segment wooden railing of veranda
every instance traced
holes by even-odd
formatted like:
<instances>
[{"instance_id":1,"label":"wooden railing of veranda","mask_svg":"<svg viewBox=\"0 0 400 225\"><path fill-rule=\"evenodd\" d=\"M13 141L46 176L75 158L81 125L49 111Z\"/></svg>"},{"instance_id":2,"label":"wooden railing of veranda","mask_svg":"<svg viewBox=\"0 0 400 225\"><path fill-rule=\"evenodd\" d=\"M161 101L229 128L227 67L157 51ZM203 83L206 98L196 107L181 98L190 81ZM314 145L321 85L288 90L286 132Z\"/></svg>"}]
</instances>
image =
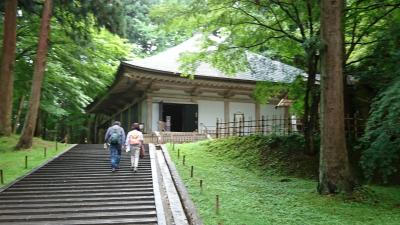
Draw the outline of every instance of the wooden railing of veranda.
<instances>
[{"instance_id":1,"label":"wooden railing of veranda","mask_svg":"<svg viewBox=\"0 0 400 225\"><path fill-rule=\"evenodd\" d=\"M286 118L275 116L267 117L269 116L262 116L260 120L247 120L243 118L236 121L226 122L222 122L221 120L217 119L215 127L207 127L207 132L212 136L218 138L233 136L242 136L254 134L265 135L271 134L284 135L289 135L295 133L303 134L305 128L303 124L302 120L294 118ZM365 119L359 118L355 115L345 117L345 131L347 137L351 137L356 139L361 136L364 130L365 126Z\"/></svg>"}]
</instances>

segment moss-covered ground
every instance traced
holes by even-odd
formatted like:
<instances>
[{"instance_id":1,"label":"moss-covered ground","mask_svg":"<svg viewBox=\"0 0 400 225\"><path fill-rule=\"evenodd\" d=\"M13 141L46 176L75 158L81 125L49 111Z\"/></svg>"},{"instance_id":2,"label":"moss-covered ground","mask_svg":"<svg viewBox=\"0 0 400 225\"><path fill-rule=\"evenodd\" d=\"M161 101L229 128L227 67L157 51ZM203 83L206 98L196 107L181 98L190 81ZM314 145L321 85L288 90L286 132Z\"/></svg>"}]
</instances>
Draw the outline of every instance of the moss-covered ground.
<instances>
[{"instance_id":1,"label":"moss-covered ground","mask_svg":"<svg viewBox=\"0 0 400 225\"><path fill-rule=\"evenodd\" d=\"M195 203L206 225L214 225L218 224L231 225L305 224L344 225L384 224L396 225L400 224L400 187L363 186L357 189L353 195L320 196L316 190L317 183L316 178L317 162L315 158L303 156L295 151L302 146L296 146L297 140L279 140L279 138L261 137L252 137L240 138L236 137L227 139L177 145L167 145L170 155L187 187L192 199ZM220 199L220 207L219 214L216 213L216 194ZM191 166L194 167L194 178L190 177ZM200 180L203 180L203 190L200 189ZM185 155L185 165L181 162ZM178 159L178 148L180 156Z\"/></svg>"},{"instance_id":2,"label":"moss-covered ground","mask_svg":"<svg viewBox=\"0 0 400 225\"><path fill-rule=\"evenodd\" d=\"M56 150L56 146L55 142L45 141L38 138L34 138L32 148L25 150L14 150L14 147L18 141L19 137L20 136L15 135L8 137L0 137L0 170L3 170L3 178L4 184L0 184L0 188L5 186L39 166L46 161L52 158L66 150L70 145L58 143L58 150ZM25 168L25 157L28 156L28 161L27 168ZM44 149L46 146L46 158L44 155Z\"/></svg>"}]
</instances>

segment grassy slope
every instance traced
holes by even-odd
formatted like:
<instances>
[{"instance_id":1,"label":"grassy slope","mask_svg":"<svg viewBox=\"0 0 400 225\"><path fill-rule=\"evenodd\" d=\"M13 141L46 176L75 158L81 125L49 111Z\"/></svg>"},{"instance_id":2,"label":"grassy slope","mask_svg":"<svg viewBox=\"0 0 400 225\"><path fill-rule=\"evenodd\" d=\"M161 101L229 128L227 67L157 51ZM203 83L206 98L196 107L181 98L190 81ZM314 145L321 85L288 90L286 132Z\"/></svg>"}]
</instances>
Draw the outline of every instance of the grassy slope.
<instances>
[{"instance_id":1,"label":"grassy slope","mask_svg":"<svg viewBox=\"0 0 400 225\"><path fill-rule=\"evenodd\" d=\"M44 141L44 140L38 138L34 138L33 143L32 149L16 151L12 149L16 144L18 140L19 136L14 135L10 137L0 137L0 169L2 169L4 174L4 185L0 184L0 187L4 186L42 164L43 162L48 160L65 150L68 146L58 143L58 151L55 150L55 142ZM25 169L25 156L28 156L28 169ZM44 156L44 147L48 148L47 149L46 159Z\"/></svg>"},{"instance_id":2,"label":"grassy slope","mask_svg":"<svg viewBox=\"0 0 400 225\"><path fill-rule=\"evenodd\" d=\"M309 179L290 177L288 183L281 180L289 177L275 174L271 168L262 164L255 153L259 151L260 143L242 141L239 148L238 139L229 141L205 142L175 146L175 150L168 146L172 158L175 162L182 178L186 184L191 195L200 212L205 224L210 225L221 222L226 225L246 224L251 225L280 224L380 224L400 224L400 187L367 187L354 198L349 199L344 196L319 196L316 191L317 181ZM220 195L221 209L219 216L215 212L215 194ZM204 183L204 191L200 193L199 182L201 178ZM194 168L194 178L190 178L190 168L193 164ZM182 165L182 155L186 155L186 166ZM181 156L177 160L177 151L179 147ZM244 154L242 150L247 148L250 154ZM271 170L266 173L265 168Z\"/></svg>"}]
</instances>

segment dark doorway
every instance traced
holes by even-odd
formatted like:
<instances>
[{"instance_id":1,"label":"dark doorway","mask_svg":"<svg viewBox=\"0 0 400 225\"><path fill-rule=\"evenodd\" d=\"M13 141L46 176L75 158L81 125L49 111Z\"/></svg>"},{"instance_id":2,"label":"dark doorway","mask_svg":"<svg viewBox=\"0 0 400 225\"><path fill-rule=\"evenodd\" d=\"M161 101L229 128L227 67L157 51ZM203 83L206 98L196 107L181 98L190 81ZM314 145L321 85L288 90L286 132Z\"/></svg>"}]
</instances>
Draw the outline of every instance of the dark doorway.
<instances>
[{"instance_id":1,"label":"dark doorway","mask_svg":"<svg viewBox=\"0 0 400 225\"><path fill-rule=\"evenodd\" d=\"M170 118L170 124L171 126L170 131L179 132L191 132L197 130L198 116L198 105L194 104L181 104L163 103L160 109L160 115L162 115L162 120L167 123L167 116L171 117Z\"/></svg>"}]
</instances>

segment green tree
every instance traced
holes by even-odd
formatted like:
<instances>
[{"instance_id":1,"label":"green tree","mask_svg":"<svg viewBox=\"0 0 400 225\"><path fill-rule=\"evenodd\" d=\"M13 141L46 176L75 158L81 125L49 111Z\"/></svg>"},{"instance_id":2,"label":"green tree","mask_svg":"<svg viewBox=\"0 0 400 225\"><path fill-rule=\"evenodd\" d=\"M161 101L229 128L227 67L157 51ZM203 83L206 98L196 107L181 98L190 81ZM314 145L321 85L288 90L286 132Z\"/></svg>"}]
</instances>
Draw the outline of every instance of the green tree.
<instances>
[{"instance_id":1,"label":"green tree","mask_svg":"<svg viewBox=\"0 0 400 225\"><path fill-rule=\"evenodd\" d=\"M36 126L37 118L38 111L40 102L41 91L44 74L44 71L46 67L46 63L48 48L48 42L50 31L50 19L51 21L53 3L52 0L46 0L44 4L43 9L40 28L39 38L38 49L35 62L32 85L27 115L25 120L24 125L20 139L15 148L18 149L26 149L32 147L32 140Z\"/></svg>"},{"instance_id":2,"label":"green tree","mask_svg":"<svg viewBox=\"0 0 400 225\"><path fill-rule=\"evenodd\" d=\"M153 13L161 21L166 23L165 30L184 29L191 31L195 29L207 35L211 33L218 34L226 39L221 44L204 37L204 52L190 57L186 57L186 62L191 65L196 65L197 60L208 61L226 72L231 73L246 67L245 59L243 55L247 51L257 52L304 69L308 75L303 103L304 107L303 117L305 127L306 153L315 154L318 149L314 144L313 138L317 127L319 96L319 88L316 84L316 76L318 72L320 45L320 9L319 2L307 0L294 1L267 0L263 1L189 1L189 5L178 2L172 3L157 8ZM344 65L348 66L359 62L365 59L365 50L376 42L376 35L387 22L387 19L400 5L397 1L387 0L378 2L370 0L363 1L349 0L346 4L344 25L345 23L345 50ZM217 46L216 51L212 52L207 50L209 46Z\"/></svg>"},{"instance_id":3,"label":"green tree","mask_svg":"<svg viewBox=\"0 0 400 225\"><path fill-rule=\"evenodd\" d=\"M344 9L344 0L323 0L321 3L321 39L324 44L321 50L321 144L319 168L319 178L318 191L322 194L329 194L341 192L352 192L354 186L350 172L346 142L344 122L344 100L343 96L344 90L343 76L344 64L344 53L343 49L344 43L343 27Z\"/></svg>"},{"instance_id":4,"label":"green tree","mask_svg":"<svg viewBox=\"0 0 400 225\"><path fill-rule=\"evenodd\" d=\"M358 66L354 67L351 71L359 80L357 87L358 93L357 98L366 100L367 105L371 104L370 114L367 123L365 133L361 139L358 147L362 152L361 165L363 169L365 177L369 180L374 179L385 182L393 181L393 179L400 171L399 165L400 159L400 122L398 118L400 117L400 103L399 99L400 81L400 72L398 64L400 57L400 51L398 47L400 44L400 19L400 12L391 18L391 26L381 33L380 41L370 53L368 58Z\"/></svg>"},{"instance_id":5,"label":"green tree","mask_svg":"<svg viewBox=\"0 0 400 225\"><path fill-rule=\"evenodd\" d=\"M211 33L218 34L225 38L224 43L217 43L207 39L205 43L204 50L213 45L218 47L216 52L205 52L190 60L194 66L197 59L210 62L215 66L230 74L247 67L243 54L247 51L253 51L274 58L278 58L283 62L296 65L305 69L308 75L304 100L304 117L307 152L314 155L316 151L313 139L317 124L317 117L319 98L318 88L315 84L319 57L318 53L319 45L319 6L317 2L311 1L234 1L193 1L188 6L177 3L159 9L153 13L163 16L159 19L170 21L166 29L191 29L196 28L207 35ZM298 58L294 64L292 58Z\"/></svg>"},{"instance_id":6,"label":"green tree","mask_svg":"<svg viewBox=\"0 0 400 225\"><path fill-rule=\"evenodd\" d=\"M121 59L128 57L133 48L128 42L104 29L96 28L95 18L89 19L78 24L73 27L60 23L55 20L52 21L52 30L45 77L43 83L37 127L34 135L40 135L44 138L53 138L54 134L47 131L57 131L57 136L62 137L69 136L69 141L82 142L87 131L88 116L84 114L84 107L112 83L115 72ZM18 133L24 120L17 117L24 118L27 107L27 95L30 85L35 50L30 47L37 43L37 29L40 19L34 14L26 13L19 24L20 29L18 38L19 50L17 54L14 107L14 120ZM77 26L85 26L86 39L75 39L70 30Z\"/></svg>"},{"instance_id":7,"label":"green tree","mask_svg":"<svg viewBox=\"0 0 400 225\"><path fill-rule=\"evenodd\" d=\"M55 13L59 22L60 20L65 28L69 25L70 29L66 33L73 37L78 37L82 34L75 35L75 31L83 31L83 37L86 38L87 32L86 27L78 22L83 20L85 25L92 19L98 24L101 25L114 32L119 32L120 30L109 21L115 22L115 18L122 18L114 9L120 9L120 5L119 2L107 2L105 6L100 4L100 1L88 3L82 3L74 1L60 1L56 8ZM15 149L28 148L31 146L33 136L37 125L39 105L44 71L46 67L44 63L47 55L47 41L49 34L49 29L44 29L50 27L50 22L47 24L41 24L41 32L39 35L39 43L36 60L32 85L32 90L30 98L28 111L20 139ZM48 15L52 15L53 7L48 7L49 1L45 1L44 8L50 10ZM95 16L88 17L88 15L97 15ZM65 9L70 10L65 12ZM111 18L107 20L108 17Z\"/></svg>"},{"instance_id":8,"label":"green tree","mask_svg":"<svg viewBox=\"0 0 400 225\"><path fill-rule=\"evenodd\" d=\"M0 136L5 135L7 136L11 134L12 129L11 128L12 101L13 85L14 77L13 72L16 50L16 39L17 7L18 0L5 1L4 31L3 40L3 46L0 58L1 59L0 70L0 100L1 104L0 109Z\"/></svg>"},{"instance_id":9,"label":"green tree","mask_svg":"<svg viewBox=\"0 0 400 225\"><path fill-rule=\"evenodd\" d=\"M135 53L141 55L149 55L163 50L168 47L173 46L182 41L188 37L184 33L179 31L169 32L159 29L159 25L154 22L150 16L150 10L162 1L158 0L123 0L124 6L126 26L126 36L130 41L131 43L135 43L138 47Z\"/></svg>"}]
</instances>

